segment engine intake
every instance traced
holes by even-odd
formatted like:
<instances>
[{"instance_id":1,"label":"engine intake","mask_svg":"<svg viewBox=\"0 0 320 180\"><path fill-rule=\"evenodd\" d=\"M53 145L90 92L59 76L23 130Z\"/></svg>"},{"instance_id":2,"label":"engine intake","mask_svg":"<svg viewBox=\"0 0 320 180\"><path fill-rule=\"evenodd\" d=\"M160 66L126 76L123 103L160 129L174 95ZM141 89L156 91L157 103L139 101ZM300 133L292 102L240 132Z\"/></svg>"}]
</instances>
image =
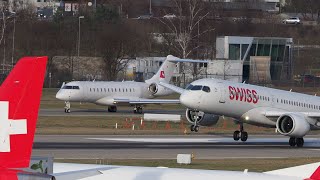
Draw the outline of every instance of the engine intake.
<instances>
[{"instance_id":1,"label":"engine intake","mask_svg":"<svg viewBox=\"0 0 320 180\"><path fill-rule=\"evenodd\" d=\"M156 83L151 83L153 84L150 84L148 88L149 92L152 92L150 93L154 96L162 96L169 95L173 93L173 91L160 85Z\"/></svg>"},{"instance_id":2,"label":"engine intake","mask_svg":"<svg viewBox=\"0 0 320 180\"><path fill-rule=\"evenodd\" d=\"M158 91L158 85L155 83L151 83L153 84L150 84L148 89L153 95L157 93Z\"/></svg>"},{"instance_id":3,"label":"engine intake","mask_svg":"<svg viewBox=\"0 0 320 180\"><path fill-rule=\"evenodd\" d=\"M200 111L193 110L189 109L187 109L186 112L186 117L189 122L193 124L193 123L197 122L198 125L205 126L211 126L215 125L218 121L220 116L212 114L205 114L204 112Z\"/></svg>"},{"instance_id":4,"label":"engine intake","mask_svg":"<svg viewBox=\"0 0 320 180\"><path fill-rule=\"evenodd\" d=\"M306 135L310 129L310 124L306 121L305 117L301 114L286 114L281 116L280 116L277 121L276 124L277 131L281 133L282 135L294 137L302 137Z\"/></svg>"}]
</instances>

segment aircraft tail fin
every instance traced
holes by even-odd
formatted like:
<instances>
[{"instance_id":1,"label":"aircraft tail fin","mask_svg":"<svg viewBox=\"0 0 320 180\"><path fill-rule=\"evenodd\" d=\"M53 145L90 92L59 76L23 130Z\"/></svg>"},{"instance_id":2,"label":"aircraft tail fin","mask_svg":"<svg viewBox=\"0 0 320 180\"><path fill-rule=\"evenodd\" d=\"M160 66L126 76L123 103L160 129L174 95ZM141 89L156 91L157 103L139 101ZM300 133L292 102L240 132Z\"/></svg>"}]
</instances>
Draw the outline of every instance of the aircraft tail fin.
<instances>
[{"instance_id":1,"label":"aircraft tail fin","mask_svg":"<svg viewBox=\"0 0 320 180\"><path fill-rule=\"evenodd\" d=\"M319 166L310 177L311 178L305 179L308 180L320 180L320 166Z\"/></svg>"},{"instance_id":2,"label":"aircraft tail fin","mask_svg":"<svg viewBox=\"0 0 320 180\"><path fill-rule=\"evenodd\" d=\"M160 67L157 73L151 78L145 81L149 84L154 83L165 82L169 83L170 80L173 75L174 71L174 70L176 67L176 62L174 62L174 60L180 59L171 55L168 55L165 60Z\"/></svg>"},{"instance_id":3,"label":"aircraft tail fin","mask_svg":"<svg viewBox=\"0 0 320 180\"><path fill-rule=\"evenodd\" d=\"M33 141L40 102L47 61L47 57L26 57L19 60L8 76L2 84L0 88L0 169L7 168L24 168L29 166L30 158L32 150Z\"/></svg>"}]
</instances>

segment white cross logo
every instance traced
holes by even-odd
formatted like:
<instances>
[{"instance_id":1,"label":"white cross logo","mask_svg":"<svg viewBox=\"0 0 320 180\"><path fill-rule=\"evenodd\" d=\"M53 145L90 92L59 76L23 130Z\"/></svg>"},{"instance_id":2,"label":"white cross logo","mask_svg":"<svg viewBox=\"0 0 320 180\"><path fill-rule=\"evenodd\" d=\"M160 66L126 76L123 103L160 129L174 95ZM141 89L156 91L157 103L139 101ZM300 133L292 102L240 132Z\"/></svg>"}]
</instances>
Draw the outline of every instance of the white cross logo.
<instances>
[{"instance_id":1,"label":"white cross logo","mask_svg":"<svg viewBox=\"0 0 320 180\"><path fill-rule=\"evenodd\" d=\"M9 119L9 102L5 101L0 101L0 152L10 152L10 135L25 134L27 134L27 123L26 119L22 119L16 120Z\"/></svg>"}]
</instances>

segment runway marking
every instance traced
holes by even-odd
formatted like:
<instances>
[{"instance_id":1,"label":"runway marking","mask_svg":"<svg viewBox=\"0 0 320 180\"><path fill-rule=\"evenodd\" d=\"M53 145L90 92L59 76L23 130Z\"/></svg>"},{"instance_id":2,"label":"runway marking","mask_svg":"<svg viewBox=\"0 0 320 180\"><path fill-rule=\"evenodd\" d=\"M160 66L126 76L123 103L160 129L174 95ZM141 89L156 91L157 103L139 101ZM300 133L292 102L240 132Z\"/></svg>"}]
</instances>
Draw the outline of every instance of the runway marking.
<instances>
[{"instance_id":1,"label":"runway marking","mask_svg":"<svg viewBox=\"0 0 320 180\"><path fill-rule=\"evenodd\" d=\"M163 143L175 143L182 142L180 143L194 142L198 142L196 143L203 142L212 142L216 143L220 142L219 140L210 138L187 138L189 139L183 138L87 138L85 139L93 140L110 141L118 141L135 142L146 142Z\"/></svg>"}]
</instances>

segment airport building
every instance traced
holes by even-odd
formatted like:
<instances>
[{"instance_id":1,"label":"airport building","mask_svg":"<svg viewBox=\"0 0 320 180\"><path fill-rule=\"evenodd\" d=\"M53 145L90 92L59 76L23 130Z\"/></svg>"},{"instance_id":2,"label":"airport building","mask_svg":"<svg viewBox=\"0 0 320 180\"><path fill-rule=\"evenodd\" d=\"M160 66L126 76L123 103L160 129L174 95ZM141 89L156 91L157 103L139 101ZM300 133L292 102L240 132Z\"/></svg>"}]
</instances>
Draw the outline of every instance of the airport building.
<instances>
[{"instance_id":1,"label":"airport building","mask_svg":"<svg viewBox=\"0 0 320 180\"><path fill-rule=\"evenodd\" d=\"M195 65L190 63L184 66L184 70L180 71L177 68L172 81L178 85L183 86L196 79L208 77L209 78L216 78L239 82L245 81L258 84L268 84L273 81L284 80L288 80L292 78L293 60L292 52L293 38L270 37L253 37L231 36L221 36L216 39L216 55L215 59L211 60L207 63L200 63ZM129 70L131 72L135 72L139 80L151 78L156 73L165 57L137 57L131 64Z\"/></svg>"},{"instance_id":2,"label":"airport building","mask_svg":"<svg viewBox=\"0 0 320 180\"><path fill-rule=\"evenodd\" d=\"M292 54L293 48L293 38L269 37L250 37L228 36L223 36L216 39L216 59L224 59L232 61L241 61L243 64L242 76L243 80L250 81L254 83L268 83L272 81L279 80L288 80L292 78L293 62L293 58Z\"/></svg>"}]
</instances>

